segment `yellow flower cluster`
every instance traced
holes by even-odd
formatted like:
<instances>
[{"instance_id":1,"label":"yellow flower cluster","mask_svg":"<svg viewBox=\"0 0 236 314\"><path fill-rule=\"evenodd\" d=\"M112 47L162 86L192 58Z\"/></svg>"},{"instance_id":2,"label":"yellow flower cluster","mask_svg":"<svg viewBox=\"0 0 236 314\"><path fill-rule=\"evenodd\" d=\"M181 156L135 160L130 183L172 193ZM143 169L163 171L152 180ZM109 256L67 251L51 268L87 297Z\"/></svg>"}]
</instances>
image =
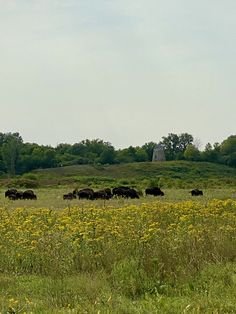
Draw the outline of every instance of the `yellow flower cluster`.
<instances>
[{"instance_id":1,"label":"yellow flower cluster","mask_svg":"<svg viewBox=\"0 0 236 314\"><path fill-rule=\"evenodd\" d=\"M199 254L205 254L204 251L212 252L212 256L226 254L221 249L226 242L231 243L236 237L236 201L230 200L223 201L213 200L206 204L189 201L176 203L165 203L159 202L136 205L131 205L120 208L109 207L105 208L98 208L94 207L86 208L73 207L60 210L21 208L10 210L0 207L0 267L10 271L43 273L58 269L64 273L78 268L83 268L89 263L96 267L103 266L107 267L111 263L123 257L133 255L146 258L148 253L154 257L160 255L161 250L171 254L177 251L190 254L193 250Z\"/></svg>"}]
</instances>

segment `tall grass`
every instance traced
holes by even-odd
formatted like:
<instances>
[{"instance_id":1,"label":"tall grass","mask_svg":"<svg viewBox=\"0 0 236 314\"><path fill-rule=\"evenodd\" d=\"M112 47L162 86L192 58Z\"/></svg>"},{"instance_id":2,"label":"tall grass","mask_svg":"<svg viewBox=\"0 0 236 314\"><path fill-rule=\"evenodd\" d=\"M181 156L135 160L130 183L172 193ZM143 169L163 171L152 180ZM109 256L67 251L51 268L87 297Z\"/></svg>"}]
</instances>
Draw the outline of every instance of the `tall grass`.
<instances>
[{"instance_id":1,"label":"tall grass","mask_svg":"<svg viewBox=\"0 0 236 314\"><path fill-rule=\"evenodd\" d=\"M79 313L97 313L102 310L108 313L181 313L185 312L200 313L215 311L215 313L233 313L236 303L233 296L236 285L236 252L236 200L213 200L209 201L205 197L205 201L189 200L180 202L158 201L143 202L143 198L138 204L127 204L111 203L101 207L101 203L86 202L85 206L71 206L64 209L27 207L11 208L0 208L0 267L1 271L0 284L2 312L11 307L12 313L32 311L36 313L50 312L69 313L73 309ZM224 296L224 302L220 297L221 292Z\"/></svg>"}]
</instances>

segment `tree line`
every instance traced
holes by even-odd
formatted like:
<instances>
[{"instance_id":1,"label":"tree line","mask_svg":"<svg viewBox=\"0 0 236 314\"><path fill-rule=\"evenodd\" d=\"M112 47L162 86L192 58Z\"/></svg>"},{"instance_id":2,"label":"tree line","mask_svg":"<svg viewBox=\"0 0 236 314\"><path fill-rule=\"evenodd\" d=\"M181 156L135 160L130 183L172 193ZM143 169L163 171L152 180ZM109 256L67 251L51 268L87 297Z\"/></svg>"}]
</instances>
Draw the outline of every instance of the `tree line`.
<instances>
[{"instance_id":1,"label":"tree line","mask_svg":"<svg viewBox=\"0 0 236 314\"><path fill-rule=\"evenodd\" d=\"M0 133L0 175L8 174L12 175L25 173L35 169L44 168L49 168L72 165L85 164L113 164L139 162L152 161L153 148L158 144L152 141L136 147L130 146L127 148L116 150L112 144L99 139L95 139L91 140L87 139L73 144L61 143L55 147L35 144L37 143L24 143L22 138L19 133ZM211 162L225 164L229 166L236 167L236 135L231 135L221 143L214 143L212 146L209 142L201 152L195 143L192 134L184 133L178 135L170 132L167 136L163 136L160 142L164 148L166 160L176 160L201 161Z\"/></svg>"}]
</instances>

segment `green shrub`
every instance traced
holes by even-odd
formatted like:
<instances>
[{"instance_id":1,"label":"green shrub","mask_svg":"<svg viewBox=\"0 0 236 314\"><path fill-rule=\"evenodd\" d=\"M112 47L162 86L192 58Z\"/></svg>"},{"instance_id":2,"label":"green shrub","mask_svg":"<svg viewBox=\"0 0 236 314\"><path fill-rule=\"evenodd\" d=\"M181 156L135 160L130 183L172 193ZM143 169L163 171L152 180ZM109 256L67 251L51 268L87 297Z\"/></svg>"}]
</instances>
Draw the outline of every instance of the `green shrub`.
<instances>
[{"instance_id":1,"label":"green shrub","mask_svg":"<svg viewBox=\"0 0 236 314\"><path fill-rule=\"evenodd\" d=\"M18 178L19 179L15 179L11 181L8 185L9 188L14 187L31 188L38 188L39 186L39 182L37 180L33 179L34 180L30 179Z\"/></svg>"},{"instance_id":2,"label":"green shrub","mask_svg":"<svg viewBox=\"0 0 236 314\"><path fill-rule=\"evenodd\" d=\"M34 181L38 180L38 179L37 175L30 173L26 173L28 174L24 174L22 177L22 178L30 180L36 180Z\"/></svg>"}]
</instances>

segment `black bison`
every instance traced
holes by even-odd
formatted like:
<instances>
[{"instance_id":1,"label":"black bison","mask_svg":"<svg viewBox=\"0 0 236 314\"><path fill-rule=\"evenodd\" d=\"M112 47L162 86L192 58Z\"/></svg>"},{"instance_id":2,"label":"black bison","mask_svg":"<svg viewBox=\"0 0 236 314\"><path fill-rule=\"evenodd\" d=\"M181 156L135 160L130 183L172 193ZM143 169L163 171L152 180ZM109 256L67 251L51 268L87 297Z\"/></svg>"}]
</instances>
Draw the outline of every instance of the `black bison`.
<instances>
[{"instance_id":1,"label":"black bison","mask_svg":"<svg viewBox=\"0 0 236 314\"><path fill-rule=\"evenodd\" d=\"M17 200L18 199L16 195L17 194L11 194L9 195L8 196L9 200Z\"/></svg>"},{"instance_id":2,"label":"black bison","mask_svg":"<svg viewBox=\"0 0 236 314\"><path fill-rule=\"evenodd\" d=\"M146 197L147 195L160 196L164 196L164 192L162 191L161 190L159 187L154 187L152 188L147 188L145 191Z\"/></svg>"},{"instance_id":3,"label":"black bison","mask_svg":"<svg viewBox=\"0 0 236 314\"><path fill-rule=\"evenodd\" d=\"M131 188L129 187L124 186L121 186L113 188L112 193L114 196L119 196L124 197L125 195L125 191L129 190Z\"/></svg>"},{"instance_id":4,"label":"black bison","mask_svg":"<svg viewBox=\"0 0 236 314\"><path fill-rule=\"evenodd\" d=\"M137 191L135 189L128 187L121 186L119 187L113 188L113 190L112 191L114 196L115 196L134 199L135 198L139 199L139 195Z\"/></svg>"},{"instance_id":5,"label":"black bison","mask_svg":"<svg viewBox=\"0 0 236 314\"><path fill-rule=\"evenodd\" d=\"M16 194L15 194L17 199L23 199L24 197L24 192L22 191L17 191Z\"/></svg>"},{"instance_id":6,"label":"black bison","mask_svg":"<svg viewBox=\"0 0 236 314\"><path fill-rule=\"evenodd\" d=\"M105 188L104 191L105 191L107 196L110 198L112 198L113 195L111 189L109 188Z\"/></svg>"},{"instance_id":7,"label":"black bison","mask_svg":"<svg viewBox=\"0 0 236 314\"><path fill-rule=\"evenodd\" d=\"M78 189L77 188L73 190L72 193L74 196L74 198L77 198L78 194Z\"/></svg>"},{"instance_id":8,"label":"black bison","mask_svg":"<svg viewBox=\"0 0 236 314\"><path fill-rule=\"evenodd\" d=\"M139 199L139 195L137 191L135 189L131 188L130 189L125 191L125 193L124 193L126 198L128 198L135 199L135 198Z\"/></svg>"},{"instance_id":9,"label":"black bison","mask_svg":"<svg viewBox=\"0 0 236 314\"><path fill-rule=\"evenodd\" d=\"M191 190L190 192L192 196L202 196L203 195L203 191L198 189L193 189L195 190Z\"/></svg>"},{"instance_id":10,"label":"black bison","mask_svg":"<svg viewBox=\"0 0 236 314\"><path fill-rule=\"evenodd\" d=\"M76 198L76 195L72 192L73 193L70 192L68 193L63 195L63 199L66 200L71 200Z\"/></svg>"},{"instance_id":11,"label":"black bison","mask_svg":"<svg viewBox=\"0 0 236 314\"><path fill-rule=\"evenodd\" d=\"M17 193L17 189L8 189L5 193L5 197L9 197L11 195L15 195Z\"/></svg>"},{"instance_id":12,"label":"black bison","mask_svg":"<svg viewBox=\"0 0 236 314\"><path fill-rule=\"evenodd\" d=\"M99 191L94 191L93 196L94 201L96 199L100 199L109 200L112 196L111 189L107 188L106 189L98 190Z\"/></svg>"},{"instance_id":13,"label":"black bison","mask_svg":"<svg viewBox=\"0 0 236 314\"><path fill-rule=\"evenodd\" d=\"M38 198L32 190L27 190L23 192L24 191L18 191L15 189L10 189L5 192L5 197L7 197L11 200L26 199L26 200L30 199L35 200Z\"/></svg>"},{"instance_id":14,"label":"black bison","mask_svg":"<svg viewBox=\"0 0 236 314\"><path fill-rule=\"evenodd\" d=\"M78 198L81 199L85 199L92 200L93 198L94 193L93 189L87 188L83 189L78 191Z\"/></svg>"},{"instance_id":15,"label":"black bison","mask_svg":"<svg viewBox=\"0 0 236 314\"><path fill-rule=\"evenodd\" d=\"M26 200L37 200L37 196L35 194L33 190L27 190L23 192L23 199Z\"/></svg>"}]
</instances>

